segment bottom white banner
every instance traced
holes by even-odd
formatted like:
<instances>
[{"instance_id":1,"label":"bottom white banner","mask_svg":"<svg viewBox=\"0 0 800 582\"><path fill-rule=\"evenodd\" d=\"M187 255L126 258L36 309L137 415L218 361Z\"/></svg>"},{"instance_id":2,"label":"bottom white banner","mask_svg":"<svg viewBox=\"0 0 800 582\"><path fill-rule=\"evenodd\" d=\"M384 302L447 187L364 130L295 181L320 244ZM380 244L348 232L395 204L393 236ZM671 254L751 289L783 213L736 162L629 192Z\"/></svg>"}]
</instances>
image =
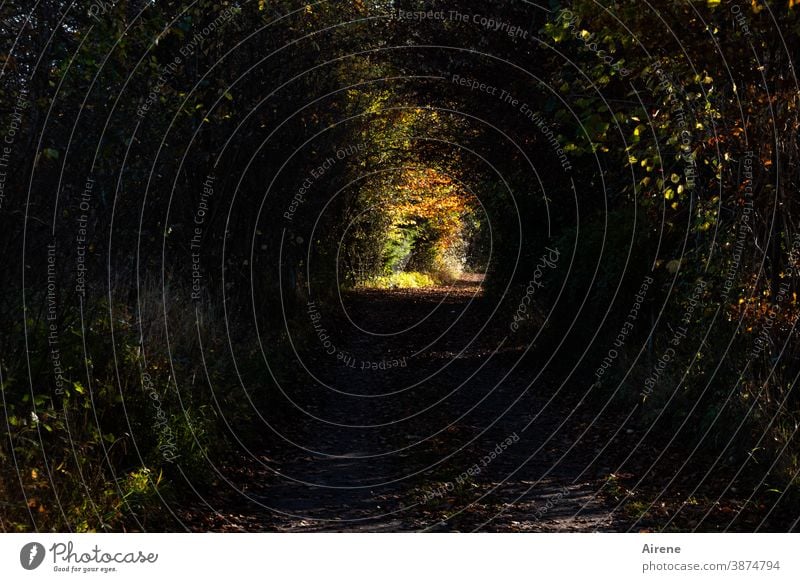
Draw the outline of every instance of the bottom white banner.
<instances>
[{"instance_id":1,"label":"bottom white banner","mask_svg":"<svg viewBox=\"0 0 800 582\"><path fill-rule=\"evenodd\" d=\"M800 537L784 534L5 534L0 535L0 580L104 580L123 581L160 580L189 576L204 580L231 580L247 576L266 580L374 582L378 581L441 580L477 581L577 579L626 581L635 580L800 580L797 556Z\"/></svg>"}]
</instances>

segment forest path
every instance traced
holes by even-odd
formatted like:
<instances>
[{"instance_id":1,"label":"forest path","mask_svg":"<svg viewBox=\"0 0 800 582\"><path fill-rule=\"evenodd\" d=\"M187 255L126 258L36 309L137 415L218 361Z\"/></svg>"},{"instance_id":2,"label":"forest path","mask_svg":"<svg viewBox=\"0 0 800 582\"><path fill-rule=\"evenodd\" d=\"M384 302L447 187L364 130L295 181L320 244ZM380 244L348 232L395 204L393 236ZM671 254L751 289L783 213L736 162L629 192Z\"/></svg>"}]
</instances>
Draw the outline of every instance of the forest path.
<instances>
[{"instance_id":1,"label":"forest path","mask_svg":"<svg viewBox=\"0 0 800 582\"><path fill-rule=\"evenodd\" d=\"M540 394L532 366L516 366L526 347L513 344L508 322L498 317L481 293L482 276L471 275L448 287L401 290L363 290L345 296L347 315L310 309L309 321L316 322L320 340L300 354L296 386L283 386L295 406L272 426L283 435L249 459L233 461L224 471L229 483L221 483L205 508L193 507L190 528L205 531L614 531L626 530L608 497L599 495L610 468L590 465L599 447L586 446L586 438L575 446L575 437L587 423L579 415Z\"/></svg>"}]
</instances>

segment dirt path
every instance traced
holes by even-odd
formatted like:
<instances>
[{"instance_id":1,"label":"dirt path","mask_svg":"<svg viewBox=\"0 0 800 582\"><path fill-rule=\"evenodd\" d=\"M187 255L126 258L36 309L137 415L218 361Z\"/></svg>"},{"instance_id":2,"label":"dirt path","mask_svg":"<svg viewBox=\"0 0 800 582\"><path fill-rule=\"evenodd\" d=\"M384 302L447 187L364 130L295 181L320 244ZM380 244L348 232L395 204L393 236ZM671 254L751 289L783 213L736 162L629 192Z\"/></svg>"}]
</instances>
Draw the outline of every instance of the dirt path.
<instances>
[{"instance_id":1,"label":"dirt path","mask_svg":"<svg viewBox=\"0 0 800 582\"><path fill-rule=\"evenodd\" d=\"M359 292L345 297L346 313L328 313L318 306L310 310L309 323L325 331L300 356L296 383L283 389L296 405L274 425L293 444L274 438L254 460L233 463L225 471L231 485L222 484L207 502L212 511L191 526L204 531L616 531L628 529L608 497L597 494L611 469L589 465L595 452L573 442L585 419L545 397L532 366L515 366L526 348L508 334L508 323L498 318L480 294L481 278L473 275L448 288Z\"/></svg>"}]
</instances>

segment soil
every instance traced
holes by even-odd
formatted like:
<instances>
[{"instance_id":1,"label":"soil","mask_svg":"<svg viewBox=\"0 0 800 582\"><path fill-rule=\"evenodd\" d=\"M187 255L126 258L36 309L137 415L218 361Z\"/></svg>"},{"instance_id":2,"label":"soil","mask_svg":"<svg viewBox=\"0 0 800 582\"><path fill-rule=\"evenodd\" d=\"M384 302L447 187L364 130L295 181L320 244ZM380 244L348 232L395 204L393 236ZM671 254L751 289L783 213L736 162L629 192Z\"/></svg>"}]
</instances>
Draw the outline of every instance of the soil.
<instances>
[{"instance_id":1,"label":"soil","mask_svg":"<svg viewBox=\"0 0 800 582\"><path fill-rule=\"evenodd\" d=\"M686 498L664 492L662 482L646 483L637 472L647 472L648 445L639 445L640 454L621 468L622 452L635 448L638 436L624 429L611 410L601 417L551 388L535 362L535 346L525 345L531 334L514 334L505 315L481 293L482 277L472 274L450 286L419 289L361 290L343 296L344 311L316 305L309 317L313 340L297 350L295 379L281 383L282 397L292 405L265 412L265 437L241 455L218 465L222 476L211 492L179 511L184 524L193 531L352 532L451 531L544 532L650 531L664 529L725 529L740 509L733 500L707 507L688 506ZM742 518L742 527L755 527Z\"/></svg>"}]
</instances>

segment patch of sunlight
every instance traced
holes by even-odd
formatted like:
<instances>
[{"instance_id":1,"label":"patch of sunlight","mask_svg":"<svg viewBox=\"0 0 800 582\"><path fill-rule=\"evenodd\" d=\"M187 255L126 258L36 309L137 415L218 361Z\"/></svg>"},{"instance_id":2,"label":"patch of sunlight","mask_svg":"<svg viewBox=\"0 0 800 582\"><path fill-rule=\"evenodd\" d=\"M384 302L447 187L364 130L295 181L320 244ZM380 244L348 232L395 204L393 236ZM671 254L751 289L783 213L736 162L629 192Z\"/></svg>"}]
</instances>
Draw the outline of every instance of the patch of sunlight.
<instances>
[{"instance_id":1,"label":"patch of sunlight","mask_svg":"<svg viewBox=\"0 0 800 582\"><path fill-rule=\"evenodd\" d=\"M416 272L404 272L402 271L388 275L376 277L368 281L362 285L362 287L384 289L410 289L434 286L441 284L431 275L426 273Z\"/></svg>"}]
</instances>

